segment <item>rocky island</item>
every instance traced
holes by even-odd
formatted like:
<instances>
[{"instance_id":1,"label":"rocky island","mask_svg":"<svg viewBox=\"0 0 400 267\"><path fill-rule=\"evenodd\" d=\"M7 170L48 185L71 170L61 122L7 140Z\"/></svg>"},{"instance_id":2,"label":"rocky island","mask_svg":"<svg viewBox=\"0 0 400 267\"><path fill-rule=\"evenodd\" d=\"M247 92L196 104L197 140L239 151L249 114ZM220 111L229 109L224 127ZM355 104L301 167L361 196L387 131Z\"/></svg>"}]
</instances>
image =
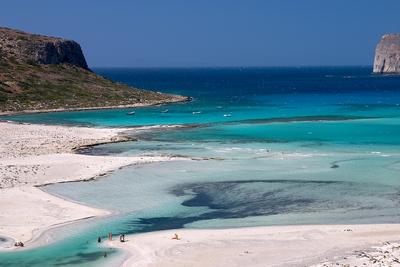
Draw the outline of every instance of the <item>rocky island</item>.
<instances>
[{"instance_id":1,"label":"rocky island","mask_svg":"<svg viewBox=\"0 0 400 267\"><path fill-rule=\"evenodd\" d=\"M48 111L105 108L141 106L189 100L187 97L166 94L133 88L126 85L114 82L96 74L89 69L81 48L77 42L60 38L27 33L12 29L0 27L0 113L11 113L27 111Z\"/></svg>"},{"instance_id":2,"label":"rocky island","mask_svg":"<svg viewBox=\"0 0 400 267\"><path fill-rule=\"evenodd\" d=\"M373 72L376 73L400 73L400 34L388 34L383 36L381 40L378 44L376 49Z\"/></svg>"}]
</instances>

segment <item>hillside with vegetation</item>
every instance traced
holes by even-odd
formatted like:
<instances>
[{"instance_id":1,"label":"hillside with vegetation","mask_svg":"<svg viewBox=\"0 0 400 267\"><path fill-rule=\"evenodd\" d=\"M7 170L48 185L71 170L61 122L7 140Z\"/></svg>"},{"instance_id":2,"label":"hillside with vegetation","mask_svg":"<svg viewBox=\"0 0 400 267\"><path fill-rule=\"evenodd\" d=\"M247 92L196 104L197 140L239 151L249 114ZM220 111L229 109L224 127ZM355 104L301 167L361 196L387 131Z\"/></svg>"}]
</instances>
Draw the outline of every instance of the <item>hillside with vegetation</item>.
<instances>
[{"instance_id":1,"label":"hillside with vegetation","mask_svg":"<svg viewBox=\"0 0 400 267\"><path fill-rule=\"evenodd\" d=\"M61 110L129 106L153 105L174 102L187 101L187 97L173 95L133 88L123 84L117 83L96 74L89 69L79 44L73 41L58 38L32 34L6 28L0 28L0 111L4 113L27 111Z\"/></svg>"}]
</instances>

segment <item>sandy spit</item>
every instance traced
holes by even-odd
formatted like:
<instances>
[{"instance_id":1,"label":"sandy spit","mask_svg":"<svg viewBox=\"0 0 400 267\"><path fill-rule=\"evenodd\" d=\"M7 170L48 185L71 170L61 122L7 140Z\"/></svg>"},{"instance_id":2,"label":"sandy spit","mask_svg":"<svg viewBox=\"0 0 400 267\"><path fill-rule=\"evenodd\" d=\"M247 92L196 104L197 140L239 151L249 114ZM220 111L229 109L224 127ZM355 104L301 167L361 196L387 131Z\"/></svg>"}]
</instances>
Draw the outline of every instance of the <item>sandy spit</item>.
<instances>
[{"instance_id":1,"label":"sandy spit","mask_svg":"<svg viewBox=\"0 0 400 267\"><path fill-rule=\"evenodd\" d=\"M126 267L136 266L159 267L181 267L185 266L198 267L208 266L212 267L271 266L313 266L317 267L332 266L399 266L400 250L400 244L392 241L400 238L400 224L373 224L369 225L323 225L258 227L215 230L181 229L155 232L126 236L127 242L122 243L117 240L113 241L108 241L107 245L123 249L129 252L130 256L121 266ZM173 239L176 233L180 240Z\"/></svg>"}]
</instances>

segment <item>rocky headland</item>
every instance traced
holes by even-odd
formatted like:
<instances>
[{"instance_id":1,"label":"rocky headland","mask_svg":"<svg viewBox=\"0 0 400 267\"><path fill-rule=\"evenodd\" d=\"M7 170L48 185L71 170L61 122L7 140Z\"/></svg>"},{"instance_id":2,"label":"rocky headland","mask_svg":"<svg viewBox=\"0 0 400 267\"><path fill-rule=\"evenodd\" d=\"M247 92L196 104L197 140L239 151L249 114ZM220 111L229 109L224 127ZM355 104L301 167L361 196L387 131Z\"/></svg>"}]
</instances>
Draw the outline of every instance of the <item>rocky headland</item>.
<instances>
[{"instance_id":1,"label":"rocky headland","mask_svg":"<svg viewBox=\"0 0 400 267\"><path fill-rule=\"evenodd\" d=\"M400 34L388 34L383 36L381 40L378 44L376 49L373 72L376 73L400 73Z\"/></svg>"},{"instance_id":2,"label":"rocky headland","mask_svg":"<svg viewBox=\"0 0 400 267\"><path fill-rule=\"evenodd\" d=\"M126 85L114 82L98 75L90 70L80 46L77 42L60 38L27 33L12 29L0 27L0 113L12 113L26 111L47 111L121 107L129 107L151 105L173 102L187 101L188 97L166 94L133 88Z\"/></svg>"}]
</instances>

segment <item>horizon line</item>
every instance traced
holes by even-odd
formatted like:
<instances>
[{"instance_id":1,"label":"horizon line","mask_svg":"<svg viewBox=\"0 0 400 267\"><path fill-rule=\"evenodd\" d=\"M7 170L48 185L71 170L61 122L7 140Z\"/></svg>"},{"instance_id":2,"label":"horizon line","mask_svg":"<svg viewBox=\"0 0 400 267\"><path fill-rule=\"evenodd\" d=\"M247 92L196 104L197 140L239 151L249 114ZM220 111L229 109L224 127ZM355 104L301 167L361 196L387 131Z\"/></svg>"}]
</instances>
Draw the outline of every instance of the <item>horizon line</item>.
<instances>
[{"instance_id":1,"label":"horizon line","mask_svg":"<svg viewBox=\"0 0 400 267\"><path fill-rule=\"evenodd\" d=\"M124 69L212 69L212 68L216 69L221 68L219 69L226 68L224 69L233 68L288 68L350 68L354 67L367 68L373 68L373 65L289 65L285 66L89 66L89 68L98 69L115 68Z\"/></svg>"}]
</instances>

